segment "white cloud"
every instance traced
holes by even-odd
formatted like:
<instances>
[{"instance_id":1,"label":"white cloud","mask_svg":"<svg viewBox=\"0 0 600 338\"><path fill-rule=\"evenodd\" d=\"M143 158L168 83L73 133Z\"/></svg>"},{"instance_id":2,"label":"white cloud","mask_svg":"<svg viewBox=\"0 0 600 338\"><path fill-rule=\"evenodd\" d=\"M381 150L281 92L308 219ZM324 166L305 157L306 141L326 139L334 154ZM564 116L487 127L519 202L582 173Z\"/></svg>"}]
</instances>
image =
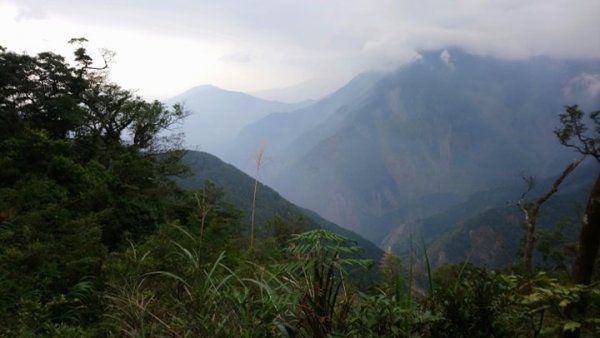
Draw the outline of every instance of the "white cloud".
<instances>
[{"instance_id":1,"label":"white cloud","mask_svg":"<svg viewBox=\"0 0 600 338\"><path fill-rule=\"evenodd\" d=\"M246 52L235 52L237 53L233 53L225 55L219 58L219 61L231 62L236 63L246 63L250 62L250 55Z\"/></svg>"},{"instance_id":2,"label":"white cloud","mask_svg":"<svg viewBox=\"0 0 600 338\"><path fill-rule=\"evenodd\" d=\"M63 42L74 36L86 36L93 45L116 51L119 62L113 69L114 79L149 96L166 96L196 84L210 83L230 89L246 91L287 86L326 74L328 78L347 79L359 72L370 69L394 67L417 57L419 49L444 49L448 47L461 47L472 52L506 58L522 58L539 54L573 58L600 58L600 1L594 0L456 0L328 0L276 0L254 1L249 0L193 1L189 0L151 1L83 0L79 1L57 0L52 1L32 0L6 1L0 7L0 42L12 50L29 50L52 49L64 53L70 49Z\"/></svg>"},{"instance_id":3,"label":"white cloud","mask_svg":"<svg viewBox=\"0 0 600 338\"><path fill-rule=\"evenodd\" d=\"M37 20L42 19L46 17L46 13L39 8L24 7L20 7L17 12L16 19L18 21L26 20L31 19Z\"/></svg>"},{"instance_id":4,"label":"white cloud","mask_svg":"<svg viewBox=\"0 0 600 338\"><path fill-rule=\"evenodd\" d=\"M454 65L451 60L451 56L448 50L444 49L440 54L440 60L446 65L452 69L453 67L454 69Z\"/></svg>"},{"instance_id":5,"label":"white cloud","mask_svg":"<svg viewBox=\"0 0 600 338\"><path fill-rule=\"evenodd\" d=\"M582 73L570 81L567 85L565 89L565 95L568 97L572 97L583 96L589 99L600 98L600 74L594 74Z\"/></svg>"}]
</instances>

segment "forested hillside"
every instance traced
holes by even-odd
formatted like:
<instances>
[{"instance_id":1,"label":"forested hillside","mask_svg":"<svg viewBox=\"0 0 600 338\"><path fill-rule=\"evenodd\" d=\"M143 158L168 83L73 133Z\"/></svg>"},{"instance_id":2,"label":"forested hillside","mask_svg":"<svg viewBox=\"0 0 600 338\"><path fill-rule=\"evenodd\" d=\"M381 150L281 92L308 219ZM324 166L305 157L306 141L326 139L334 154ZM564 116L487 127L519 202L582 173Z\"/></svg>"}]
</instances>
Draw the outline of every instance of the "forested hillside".
<instances>
[{"instance_id":1,"label":"forested hillside","mask_svg":"<svg viewBox=\"0 0 600 338\"><path fill-rule=\"evenodd\" d=\"M109 80L108 63L92 59L85 48L85 39L74 39L74 63L51 51L33 55L12 52L0 46L0 337L387 337L596 336L600 330L600 298L595 263L598 247L598 213L599 179L589 193L576 252L561 253L562 240L538 243L553 254L549 265L519 263L494 271L466 262L432 268L432 249L422 237L411 240L404 261L388 250L378 262L363 257L379 258L379 253L371 245L362 250L355 241L332 231L340 230L313 213L290 204L272 190L208 154L184 151L178 139L163 132L188 115L180 104L168 107L157 101L149 102ZM587 113L572 105L560 118L561 128L555 131L560 143L595 161L600 161L600 112ZM522 195L521 209L531 212L537 200ZM376 279L359 278L368 275L379 275ZM572 275L565 266L574 266Z\"/></svg>"},{"instance_id":2,"label":"forested hillside","mask_svg":"<svg viewBox=\"0 0 600 338\"><path fill-rule=\"evenodd\" d=\"M270 160L263 170L264 181L293 202L313 210L330 220L360 234L379 245L401 225L444 211L447 207L458 204L477 192L520 183L522 175L544 178L557 174L575 155L561 146L552 131L559 125L557 117L566 105L579 104L584 111L598 109L600 98L593 81L587 79L600 73L600 63L594 60L562 60L545 57L511 60L473 54L460 49L422 51L418 59L392 71L360 75L339 91L307 108L282 114L272 114L242 130L237 147L244 150L245 157L239 156L229 160L248 172L252 170L252 155L262 143Z\"/></svg>"},{"instance_id":3,"label":"forested hillside","mask_svg":"<svg viewBox=\"0 0 600 338\"><path fill-rule=\"evenodd\" d=\"M456 263L466 260L480 266L486 266L492 268L507 266L518 262L522 248L523 233L521 232L523 220L523 216L516 204L527 188L526 183L522 181L515 184L487 190L472 195L465 201L434 215L403 224L386 239L386 244L394 246L394 251L404 257L410 250L410 236L422 236L430 246L432 265L437 266L450 262ZM573 246L577 238L581 213L584 208L598 168L595 163L588 162L565 180L556 195L552 197L539 215L540 235L541 242L550 240ZM540 195L552 185L553 177L536 180L535 188L529 195ZM547 264L547 253L535 253L539 264ZM551 242L554 250L561 251L566 248Z\"/></svg>"},{"instance_id":4,"label":"forested hillside","mask_svg":"<svg viewBox=\"0 0 600 338\"><path fill-rule=\"evenodd\" d=\"M255 222L260 225L259 234L264 237L270 236L275 224L288 224L297 227L296 231L303 229L308 230L320 228L326 229L354 240L364 250L364 257L377 261L381 259L383 252L371 242L356 234L324 219L315 213L292 204L271 188L258 182L255 211ZM230 202L243 211L242 221L246 224L250 224L252 209L254 179L233 166L225 163L216 157L207 153L187 151L183 158L183 162L190 168L192 175L179 179L178 184L185 189L192 190L202 189L208 181L223 189L224 199Z\"/></svg>"}]
</instances>

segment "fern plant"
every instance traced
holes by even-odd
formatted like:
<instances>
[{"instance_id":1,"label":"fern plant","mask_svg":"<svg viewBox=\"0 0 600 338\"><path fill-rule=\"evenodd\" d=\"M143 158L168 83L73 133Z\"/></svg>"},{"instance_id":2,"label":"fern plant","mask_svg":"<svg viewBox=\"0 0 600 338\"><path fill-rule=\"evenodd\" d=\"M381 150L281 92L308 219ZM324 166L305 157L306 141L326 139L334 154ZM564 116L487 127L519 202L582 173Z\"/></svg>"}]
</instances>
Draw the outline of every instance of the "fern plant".
<instances>
[{"instance_id":1,"label":"fern plant","mask_svg":"<svg viewBox=\"0 0 600 338\"><path fill-rule=\"evenodd\" d=\"M348 288L346 281L350 268L357 267L368 268L373 265L371 261L357 258L360 248L352 241L347 238L323 229L319 229L293 235L288 252L292 258L290 262L284 265L284 270L293 278L292 285L301 292L301 296L298 304L299 318L297 331L306 336L319 337L325 337L339 330L343 330L344 323L349 313L354 295Z\"/></svg>"}]
</instances>

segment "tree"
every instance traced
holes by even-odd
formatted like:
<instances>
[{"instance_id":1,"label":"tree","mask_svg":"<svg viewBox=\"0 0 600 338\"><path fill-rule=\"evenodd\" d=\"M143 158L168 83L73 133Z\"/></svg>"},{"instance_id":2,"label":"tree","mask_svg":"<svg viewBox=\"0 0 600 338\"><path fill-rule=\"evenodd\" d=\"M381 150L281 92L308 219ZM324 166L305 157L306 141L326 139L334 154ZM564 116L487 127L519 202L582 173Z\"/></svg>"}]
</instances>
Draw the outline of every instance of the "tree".
<instances>
[{"instance_id":1,"label":"tree","mask_svg":"<svg viewBox=\"0 0 600 338\"><path fill-rule=\"evenodd\" d=\"M575 283L584 284L588 284L592 281L593 269L597 255L600 242L600 174L599 174L590 193L588 200L580 234L578 251L573 270L573 279ZM579 109L577 105L567 107L566 112L560 115L560 120L563 126L555 131L555 133L563 145L574 149L585 156L591 156L600 164L600 111L590 112L589 117L594 126L590 134L588 126L583 121L584 113Z\"/></svg>"},{"instance_id":2,"label":"tree","mask_svg":"<svg viewBox=\"0 0 600 338\"><path fill-rule=\"evenodd\" d=\"M182 170L177 160L180 153L159 133L186 116L181 106L168 108L156 101L148 102L108 81L106 58L103 66L97 66L81 45L75 52L76 65L69 65L62 56L47 51L33 56L11 52L0 46L0 283L15 296L11 301L0 301L0 326L8 336L26 335L43 336L48 327L93 321L103 308L98 304L88 306L92 314L82 311L83 306L71 292L75 286L86 285L86 278L100 282L101 268L109 250L116 250L124 238L139 240L168 218L170 200L182 194L166 177ZM69 315L85 312L79 320ZM86 42L78 38L77 43Z\"/></svg>"},{"instance_id":3,"label":"tree","mask_svg":"<svg viewBox=\"0 0 600 338\"><path fill-rule=\"evenodd\" d=\"M582 221L581 229L578 241L578 249L572 272L573 283L588 285L591 283L600 244L600 173L596 179L589 196L585 212ZM575 150L585 156L591 156L600 164L600 110L589 113L589 120L594 126L591 130L583 120L585 115L576 105L566 107L566 112L560 115L561 127L554 131L562 144ZM586 300L582 299L572 307L568 309L568 314L571 318L575 315L583 317L587 308ZM579 329L565 332L565 337L579 337Z\"/></svg>"},{"instance_id":4,"label":"tree","mask_svg":"<svg viewBox=\"0 0 600 338\"><path fill-rule=\"evenodd\" d=\"M0 47L0 123L0 134L2 139L18 135L27 127L35 129L43 129L54 139L63 139L67 137L67 133L71 130L80 122L81 114L78 104L80 102L78 98L83 90L83 81L75 76L74 69L67 64L62 56L47 52L41 53L34 57L28 55L9 52L4 48Z\"/></svg>"},{"instance_id":5,"label":"tree","mask_svg":"<svg viewBox=\"0 0 600 338\"><path fill-rule=\"evenodd\" d=\"M549 190L543 195L532 200L525 199L526 194L534 188L534 181L532 177L528 177L524 178L528 185L526 192L522 194L520 199L517 203L517 205L522 212L525 218L525 228L526 230L525 245L523 256L523 264L526 270L530 271L532 267L532 261L533 253L537 239L536 227L538 214L542 206L551 196L557 192L559 187L567 176L584 160L585 156L586 155L570 163L555 180Z\"/></svg>"}]
</instances>

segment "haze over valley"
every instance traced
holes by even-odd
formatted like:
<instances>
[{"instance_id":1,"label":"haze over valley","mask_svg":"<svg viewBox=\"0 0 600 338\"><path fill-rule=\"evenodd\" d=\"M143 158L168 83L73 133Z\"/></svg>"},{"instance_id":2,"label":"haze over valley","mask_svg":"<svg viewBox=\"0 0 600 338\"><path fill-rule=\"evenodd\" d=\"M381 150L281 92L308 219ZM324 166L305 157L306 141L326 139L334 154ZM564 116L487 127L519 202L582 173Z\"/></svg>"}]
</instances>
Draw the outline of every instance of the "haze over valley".
<instances>
[{"instance_id":1,"label":"haze over valley","mask_svg":"<svg viewBox=\"0 0 600 338\"><path fill-rule=\"evenodd\" d=\"M256 175L255 153L263 148L265 160L258 172L259 179L299 205L313 210L334 223L358 233L381 247L393 246L402 238L406 239L409 225L417 231L420 220L443 212L466 201L474 194L507 186L515 186L514 194L478 207L480 211L515 204L525 186L521 177L530 175L540 179L556 176L577 155L560 145L553 132L558 125L557 117L566 105L576 102L586 111L600 104L600 63L592 60L564 60L548 57L536 57L525 60L507 60L470 54L458 48L422 52L416 60L395 70L364 73L319 101L265 107L269 102L248 98L211 87L211 95L192 90L168 101L184 101L192 114L183 125L187 140L191 140L252 176ZM230 125L226 132L215 127L223 117L222 126ZM220 140L219 149L211 147L216 138ZM219 137L202 128L212 129ZM519 228L516 218L513 227Z\"/></svg>"}]
</instances>

